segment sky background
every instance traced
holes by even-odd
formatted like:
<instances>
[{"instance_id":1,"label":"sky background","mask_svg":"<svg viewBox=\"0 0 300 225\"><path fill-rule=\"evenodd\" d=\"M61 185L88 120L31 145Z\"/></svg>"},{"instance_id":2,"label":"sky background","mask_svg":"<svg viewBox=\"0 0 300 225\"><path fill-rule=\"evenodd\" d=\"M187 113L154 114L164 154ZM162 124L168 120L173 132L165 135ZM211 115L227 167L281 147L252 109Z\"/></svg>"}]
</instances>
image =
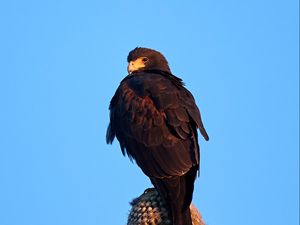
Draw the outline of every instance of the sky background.
<instances>
[{"instance_id":1,"label":"sky background","mask_svg":"<svg viewBox=\"0 0 300 225\"><path fill-rule=\"evenodd\" d=\"M201 111L204 123L211 139L208 143L201 139L201 176L195 183L194 201L208 225L295 225L299 223L299 53L299 5L297 0L195 1L132 1L69 1L65 0L39 1L11 1L0 2L0 207L0 225L125 225L131 199L140 195L151 184L137 166L122 156L117 141L112 146L105 143L105 134L109 119L108 104L121 80L126 74L126 59L128 52L138 45L162 51L167 58L174 74L184 79L188 89L192 92Z\"/></svg>"}]
</instances>

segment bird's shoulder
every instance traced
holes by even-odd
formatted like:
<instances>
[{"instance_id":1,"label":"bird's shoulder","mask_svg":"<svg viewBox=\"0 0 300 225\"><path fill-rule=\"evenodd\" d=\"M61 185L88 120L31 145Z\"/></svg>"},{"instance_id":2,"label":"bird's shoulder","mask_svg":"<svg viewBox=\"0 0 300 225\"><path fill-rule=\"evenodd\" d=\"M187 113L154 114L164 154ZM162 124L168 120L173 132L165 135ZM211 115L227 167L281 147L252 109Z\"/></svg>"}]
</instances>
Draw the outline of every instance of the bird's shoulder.
<instances>
[{"instance_id":1,"label":"bird's shoulder","mask_svg":"<svg viewBox=\"0 0 300 225\"><path fill-rule=\"evenodd\" d=\"M138 95L159 95L168 93L172 92L175 93L184 92L188 91L184 88L184 84L181 79L167 72L163 71L151 70L146 71L141 71L127 76L121 81L118 89L122 92L125 89L129 88L134 91Z\"/></svg>"},{"instance_id":2,"label":"bird's shoulder","mask_svg":"<svg viewBox=\"0 0 300 225\"><path fill-rule=\"evenodd\" d=\"M152 71L145 71L137 72L131 75L126 76L121 82L111 102L111 108L115 105L120 101L131 102L138 99L143 98L150 98L153 102L153 107L157 108L160 111L164 111L168 109L169 113L177 109L181 111L185 109L189 111L190 110L197 114L198 110L193 96L184 86L184 84L181 79L169 73L161 71Z\"/></svg>"}]
</instances>

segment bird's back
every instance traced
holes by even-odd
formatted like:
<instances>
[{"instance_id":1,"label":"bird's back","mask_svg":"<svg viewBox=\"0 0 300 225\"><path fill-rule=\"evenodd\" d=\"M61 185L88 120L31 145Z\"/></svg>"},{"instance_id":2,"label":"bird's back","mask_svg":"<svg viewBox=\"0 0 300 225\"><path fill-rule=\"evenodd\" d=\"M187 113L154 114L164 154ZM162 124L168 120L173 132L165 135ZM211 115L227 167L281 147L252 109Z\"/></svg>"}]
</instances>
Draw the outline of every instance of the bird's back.
<instances>
[{"instance_id":1,"label":"bird's back","mask_svg":"<svg viewBox=\"0 0 300 225\"><path fill-rule=\"evenodd\" d=\"M181 80L169 74L150 72L141 72L127 77L122 81L113 98L110 105L111 115L111 119L107 135L107 141L111 143L115 135L118 138L122 151L127 153L130 157L136 160L137 164L141 167L145 174L151 177L165 177L176 176L184 174L194 165L199 165L199 151L196 128L200 125L204 130L201 120L199 111L192 96L189 91L183 87Z\"/></svg>"}]
</instances>

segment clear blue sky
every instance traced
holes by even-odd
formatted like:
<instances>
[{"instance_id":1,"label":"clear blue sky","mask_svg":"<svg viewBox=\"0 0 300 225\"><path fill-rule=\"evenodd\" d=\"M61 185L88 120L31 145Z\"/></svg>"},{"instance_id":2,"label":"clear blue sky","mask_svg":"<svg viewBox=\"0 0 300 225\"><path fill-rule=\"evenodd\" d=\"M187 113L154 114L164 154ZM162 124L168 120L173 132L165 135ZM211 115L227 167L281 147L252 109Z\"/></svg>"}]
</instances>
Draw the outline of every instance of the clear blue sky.
<instances>
[{"instance_id":1,"label":"clear blue sky","mask_svg":"<svg viewBox=\"0 0 300 225\"><path fill-rule=\"evenodd\" d=\"M137 166L122 156L117 143L110 146L105 144L105 134L108 123L108 104L121 79L126 75L126 58L129 51L137 46L149 47L162 51L169 61L173 73L181 77L194 95L202 113L204 122L211 139L207 144L201 138L201 177L196 182L194 201L208 225L296 225L299 221L299 73L299 43L298 0L198 1L74 1L12 1L0 2L0 108L0 225L116 225L125 224L130 200L143 192L151 184Z\"/></svg>"}]
</instances>

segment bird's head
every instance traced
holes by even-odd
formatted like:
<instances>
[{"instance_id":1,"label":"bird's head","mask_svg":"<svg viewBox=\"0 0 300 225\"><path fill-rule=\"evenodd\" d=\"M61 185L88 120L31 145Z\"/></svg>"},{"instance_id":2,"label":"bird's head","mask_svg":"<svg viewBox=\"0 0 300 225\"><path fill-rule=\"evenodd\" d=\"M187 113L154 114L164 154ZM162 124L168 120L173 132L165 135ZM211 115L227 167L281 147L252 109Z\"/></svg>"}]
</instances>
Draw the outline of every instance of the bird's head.
<instances>
[{"instance_id":1,"label":"bird's head","mask_svg":"<svg viewBox=\"0 0 300 225\"><path fill-rule=\"evenodd\" d=\"M138 47L129 52L128 58L127 56L128 65L127 69L129 74L140 71L147 70L159 70L171 73L168 63L165 57L159 52L155 50L147 48Z\"/></svg>"}]
</instances>

